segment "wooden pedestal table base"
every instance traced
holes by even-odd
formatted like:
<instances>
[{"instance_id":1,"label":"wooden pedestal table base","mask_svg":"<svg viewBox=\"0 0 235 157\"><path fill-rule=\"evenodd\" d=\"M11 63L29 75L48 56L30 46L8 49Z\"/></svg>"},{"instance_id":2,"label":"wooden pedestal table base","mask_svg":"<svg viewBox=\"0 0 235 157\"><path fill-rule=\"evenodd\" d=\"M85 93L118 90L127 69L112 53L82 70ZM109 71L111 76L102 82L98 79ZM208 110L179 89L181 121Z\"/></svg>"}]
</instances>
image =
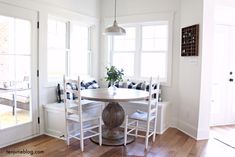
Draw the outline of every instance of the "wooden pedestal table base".
<instances>
[{"instance_id":1,"label":"wooden pedestal table base","mask_svg":"<svg viewBox=\"0 0 235 157\"><path fill-rule=\"evenodd\" d=\"M125 117L125 113L122 107L116 102L110 102L104 109L102 114L102 118L105 125L103 128L103 135L102 143L103 145L114 146L119 146L124 144L124 133L120 127L123 122ZM132 136L128 136L127 140L127 144L128 144L134 141L136 139ZM98 144L99 143L99 139L97 135L96 137L91 138L92 141Z\"/></svg>"},{"instance_id":2,"label":"wooden pedestal table base","mask_svg":"<svg viewBox=\"0 0 235 157\"><path fill-rule=\"evenodd\" d=\"M97 89L89 89L83 90L81 91L81 95L82 99L92 100L96 101L109 102L109 103L104 109L102 113L102 117L104 124L104 128L102 131L103 139L102 144L105 145L115 146L119 146L124 144L124 134L121 128L120 127L123 122L125 118L125 113L123 109L119 104L118 102L124 102L133 101L144 100L148 98L149 94L147 91L137 90L133 89L119 88L115 90L115 92L106 88L99 88ZM129 143L133 142L135 138L131 136L127 138L127 143ZM98 144L98 137L94 137L90 139L94 142Z\"/></svg>"}]
</instances>

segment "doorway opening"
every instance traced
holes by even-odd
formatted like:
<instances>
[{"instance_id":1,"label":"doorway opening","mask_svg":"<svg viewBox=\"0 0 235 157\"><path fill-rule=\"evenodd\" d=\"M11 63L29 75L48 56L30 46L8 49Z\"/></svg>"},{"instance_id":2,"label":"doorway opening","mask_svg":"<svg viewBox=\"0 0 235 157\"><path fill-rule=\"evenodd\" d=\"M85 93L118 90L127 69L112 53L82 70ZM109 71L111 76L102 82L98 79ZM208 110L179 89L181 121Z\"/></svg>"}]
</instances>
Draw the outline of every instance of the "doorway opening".
<instances>
[{"instance_id":1,"label":"doorway opening","mask_svg":"<svg viewBox=\"0 0 235 157\"><path fill-rule=\"evenodd\" d=\"M211 86L212 90L211 101L210 126L210 137L215 139L220 142L234 149L235 149L235 61L234 63L235 55L235 45L234 47L235 39L235 22L230 19L235 19L235 3L227 1L217 1L214 11L215 18L214 25L214 38L212 74L212 82Z\"/></svg>"}]
</instances>

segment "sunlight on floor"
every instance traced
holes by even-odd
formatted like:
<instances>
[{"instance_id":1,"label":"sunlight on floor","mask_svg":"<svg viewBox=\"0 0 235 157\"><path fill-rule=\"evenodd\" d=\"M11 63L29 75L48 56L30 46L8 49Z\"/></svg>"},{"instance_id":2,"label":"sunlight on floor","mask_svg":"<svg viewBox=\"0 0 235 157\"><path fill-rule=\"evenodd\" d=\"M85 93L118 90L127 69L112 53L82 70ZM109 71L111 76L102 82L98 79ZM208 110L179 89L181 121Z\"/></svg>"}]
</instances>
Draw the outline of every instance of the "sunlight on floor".
<instances>
[{"instance_id":1,"label":"sunlight on floor","mask_svg":"<svg viewBox=\"0 0 235 157\"><path fill-rule=\"evenodd\" d=\"M205 154L205 156L228 156L228 157L232 155L232 156L235 155L235 149L233 148L235 145L235 125L230 125L226 126L211 127L210 136L210 140L208 141L207 148Z\"/></svg>"},{"instance_id":2,"label":"sunlight on floor","mask_svg":"<svg viewBox=\"0 0 235 157\"><path fill-rule=\"evenodd\" d=\"M29 122L31 119L29 111L21 109L16 109L16 113L17 114L13 115L13 110L11 106L0 105L0 129L2 129L16 125Z\"/></svg>"}]
</instances>

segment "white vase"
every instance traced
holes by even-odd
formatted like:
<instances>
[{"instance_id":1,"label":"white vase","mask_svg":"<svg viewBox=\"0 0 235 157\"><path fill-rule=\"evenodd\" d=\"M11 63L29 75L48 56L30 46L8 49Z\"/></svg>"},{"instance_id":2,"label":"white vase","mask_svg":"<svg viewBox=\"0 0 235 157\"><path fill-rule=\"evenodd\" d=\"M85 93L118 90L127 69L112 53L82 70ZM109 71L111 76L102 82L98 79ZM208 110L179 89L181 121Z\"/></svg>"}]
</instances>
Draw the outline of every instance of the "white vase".
<instances>
[{"instance_id":1,"label":"white vase","mask_svg":"<svg viewBox=\"0 0 235 157\"><path fill-rule=\"evenodd\" d=\"M116 92L117 88L114 84L113 80L112 82L111 80L110 87L108 89L114 93Z\"/></svg>"}]
</instances>

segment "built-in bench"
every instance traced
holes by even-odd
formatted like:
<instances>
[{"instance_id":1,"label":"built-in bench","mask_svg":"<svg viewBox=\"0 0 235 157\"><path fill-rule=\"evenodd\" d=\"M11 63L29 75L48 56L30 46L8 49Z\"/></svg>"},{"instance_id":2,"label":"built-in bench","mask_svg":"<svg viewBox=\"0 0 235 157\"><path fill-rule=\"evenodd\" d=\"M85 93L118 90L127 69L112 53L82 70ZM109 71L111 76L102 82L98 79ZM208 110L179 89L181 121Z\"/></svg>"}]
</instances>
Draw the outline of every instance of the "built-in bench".
<instances>
[{"instance_id":1,"label":"built-in bench","mask_svg":"<svg viewBox=\"0 0 235 157\"><path fill-rule=\"evenodd\" d=\"M55 137L59 138L63 138L65 135L65 118L64 103L53 103L49 104L43 105L44 117L44 127L45 134ZM170 125L170 118L169 120L170 114L170 103L168 102L159 102L157 120L157 133L160 134L164 133L164 131L168 129ZM122 105L126 113L134 111L138 108L144 110L144 107L140 104L136 104L136 106L137 107L133 108L133 105L129 105L123 104ZM98 105L95 109L93 105L93 111L95 112L96 109L100 109ZM88 108L91 106L87 106Z\"/></svg>"},{"instance_id":2,"label":"built-in bench","mask_svg":"<svg viewBox=\"0 0 235 157\"><path fill-rule=\"evenodd\" d=\"M47 104L43 105L45 125L45 134L55 137L61 138L65 136L65 118L64 107L64 103L50 103L52 104ZM169 128L170 124L170 103L168 102L159 102L158 108L157 123L157 132L158 134L162 134L165 130ZM121 103L120 103L123 107L126 113L128 114L132 113L138 109L139 110L145 110L145 101L131 101L133 102ZM130 88L140 90L148 90L148 84L145 82L139 83L129 82L123 83L119 82L121 83L115 85L119 88ZM99 88L99 86L95 80L93 80L88 82L82 81L81 84L81 89L90 89ZM70 84L71 88L78 88L75 86ZM93 105L94 110L93 110L95 113L95 109Z\"/></svg>"}]
</instances>

